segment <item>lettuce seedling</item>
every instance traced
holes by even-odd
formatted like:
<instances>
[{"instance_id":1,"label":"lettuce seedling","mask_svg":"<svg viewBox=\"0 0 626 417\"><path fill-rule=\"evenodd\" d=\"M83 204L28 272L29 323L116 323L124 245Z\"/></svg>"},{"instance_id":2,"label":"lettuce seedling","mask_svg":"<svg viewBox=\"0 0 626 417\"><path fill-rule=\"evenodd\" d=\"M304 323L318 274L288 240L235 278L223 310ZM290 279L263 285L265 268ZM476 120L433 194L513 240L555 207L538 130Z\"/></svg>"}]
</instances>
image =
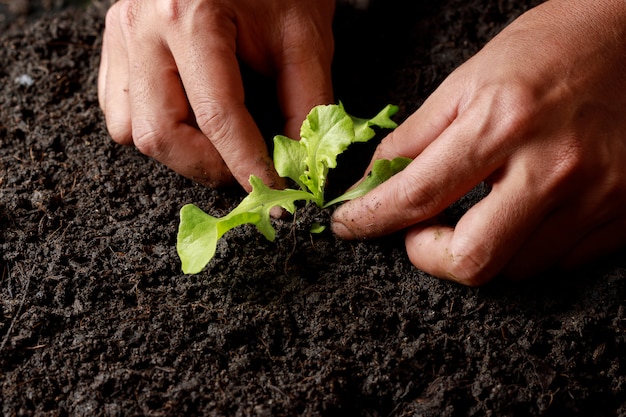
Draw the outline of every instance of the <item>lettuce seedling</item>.
<instances>
[{"instance_id":1,"label":"lettuce seedling","mask_svg":"<svg viewBox=\"0 0 626 417\"><path fill-rule=\"evenodd\" d=\"M177 240L177 250L182 263L182 272L192 274L200 272L214 256L219 239L228 231L243 224L253 224L268 240L274 241L275 231L271 224L270 210L278 205L293 215L296 201L311 202L322 208L361 196L407 166L410 160L406 158L397 158L391 161L385 160L376 161L367 177L355 188L327 203L324 199L324 192L328 171L337 166L337 157L353 143L368 141L376 135L373 126L392 129L398 125L390 118L399 110L396 106L388 105L372 119L362 119L347 114L342 104L317 106L313 108L303 123L300 133L301 137L299 141L279 135L274 138L274 164L279 175L294 181L301 188L277 190L267 187L260 178L253 175L249 179L252 190L235 209L222 218L213 217L192 204L185 205L180 212L180 222Z\"/></svg>"}]
</instances>

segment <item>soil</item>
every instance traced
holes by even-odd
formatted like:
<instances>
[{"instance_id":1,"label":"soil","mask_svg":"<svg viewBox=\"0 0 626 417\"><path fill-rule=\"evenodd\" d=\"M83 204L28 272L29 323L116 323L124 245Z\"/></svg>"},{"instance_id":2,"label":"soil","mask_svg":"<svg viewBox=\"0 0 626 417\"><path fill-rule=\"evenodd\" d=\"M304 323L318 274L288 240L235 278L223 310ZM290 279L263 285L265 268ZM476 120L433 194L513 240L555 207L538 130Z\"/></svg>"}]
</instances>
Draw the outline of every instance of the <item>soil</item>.
<instances>
[{"instance_id":1,"label":"soil","mask_svg":"<svg viewBox=\"0 0 626 417\"><path fill-rule=\"evenodd\" d=\"M197 276L182 275L175 248L179 209L184 203L196 203L214 215L225 215L243 196L241 189L209 190L177 175L130 147L119 146L109 139L97 102L96 83L105 5L97 2L85 7L29 8L0 21L0 408L4 416L163 416L186 415L262 416L626 416L626 251L570 274L551 273L519 285L497 280L481 288L467 288L437 280L414 268L406 258L401 234L366 242L343 242L328 232L312 236L308 231L311 223L328 221L329 212L301 207L294 218L276 221L277 240L269 243L250 226L227 233L207 269ZM398 0L375 3L367 12L340 6L337 15L336 95L354 115L369 116L387 103L400 104L400 121L413 111L445 77L533 2L524 0L453 0L402 2ZM268 137L280 131L271 82L246 73L251 108ZM332 186L339 190L360 175L371 149L365 146L350 154L350 169L334 173ZM448 210L453 219L479 199L486 191L479 187Z\"/></svg>"}]
</instances>

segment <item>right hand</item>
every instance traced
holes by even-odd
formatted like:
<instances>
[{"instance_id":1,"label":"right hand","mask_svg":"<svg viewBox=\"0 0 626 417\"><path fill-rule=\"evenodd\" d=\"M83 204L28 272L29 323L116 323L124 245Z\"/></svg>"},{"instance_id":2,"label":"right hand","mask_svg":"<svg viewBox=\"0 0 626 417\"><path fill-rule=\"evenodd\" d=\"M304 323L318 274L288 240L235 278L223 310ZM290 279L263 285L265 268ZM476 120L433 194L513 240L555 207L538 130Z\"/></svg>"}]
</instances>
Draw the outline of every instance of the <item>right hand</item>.
<instances>
[{"instance_id":1,"label":"right hand","mask_svg":"<svg viewBox=\"0 0 626 417\"><path fill-rule=\"evenodd\" d=\"M372 160L391 159L397 156L415 158L408 167L364 196L342 205L333 215L333 231L341 238L362 238L378 236L407 228L405 244L409 258L416 267L435 276L469 285L481 285L498 275L514 279L528 278L551 269L572 269L626 246L626 62L626 10L623 0L551 0L525 13L500 33L478 53L452 73L415 113L381 142ZM492 186L490 193L466 212L454 226L442 221L439 214L482 181Z\"/></svg>"},{"instance_id":2,"label":"right hand","mask_svg":"<svg viewBox=\"0 0 626 417\"><path fill-rule=\"evenodd\" d=\"M249 174L256 174L269 186L282 186L282 180L275 172L264 141L244 103L244 93L237 57L257 72L276 77L279 101L286 121L285 135L299 138L299 126L313 106L333 102L330 70L333 52L332 22L335 0L300 1L296 0L121 0L113 5L107 14L98 84L99 103L105 115L108 130L115 141L122 144L134 144L143 153L156 159L180 174L207 185L218 186L231 182L233 177L249 192Z\"/></svg>"}]
</instances>

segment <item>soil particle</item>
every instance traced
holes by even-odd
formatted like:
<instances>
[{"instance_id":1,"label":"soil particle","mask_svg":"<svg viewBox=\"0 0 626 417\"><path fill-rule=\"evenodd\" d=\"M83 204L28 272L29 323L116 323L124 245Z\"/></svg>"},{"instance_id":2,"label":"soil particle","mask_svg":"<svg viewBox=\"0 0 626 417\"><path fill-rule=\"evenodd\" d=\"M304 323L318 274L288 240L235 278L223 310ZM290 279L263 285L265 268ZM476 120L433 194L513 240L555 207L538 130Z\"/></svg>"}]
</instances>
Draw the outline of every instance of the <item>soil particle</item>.
<instances>
[{"instance_id":1,"label":"soil particle","mask_svg":"<svg viewBox=\"0 0 626 417\"><path fill-rule=\"evenodd\" d=\"M569 275L552 274L518 285L498 281L477 290L442 282L414 269L406 258L401 234L366 242L340 241L327 230L318 236L307 233L312 223L328 223L330 212L302 206L293 218L275 220L277 240L269 243L250 226L228 232L206 270L197 276L183 276L174 247L179 208L193 202L215 215L225 214L244 197L240 189L213 190L180 177L131 148L115 145L107 135L95 92L105 5L97 1L88 7L53 9L4 23L0 38L0 408L5 416L229 415L316 416L622 416L626 414L626 284L624 252ZM337 15L336 93L353 114L368 116L388 102L401 105L400 121L417 108L445 77L514 18L532 5L532 1L484 0L443 0L427 2L374 2L367 11L342 6ZM335 172L330 190L343 188L362 175L372 149L364 145L351 154L350 170ZM269 92L250 105L270 136L280 130L280 121L266 103L276 103ZM453 220L489 190L477 189L447 211ZM248 76L249 88L264 92L273 90L267 81Z\"/></svg>"}]
</instances>

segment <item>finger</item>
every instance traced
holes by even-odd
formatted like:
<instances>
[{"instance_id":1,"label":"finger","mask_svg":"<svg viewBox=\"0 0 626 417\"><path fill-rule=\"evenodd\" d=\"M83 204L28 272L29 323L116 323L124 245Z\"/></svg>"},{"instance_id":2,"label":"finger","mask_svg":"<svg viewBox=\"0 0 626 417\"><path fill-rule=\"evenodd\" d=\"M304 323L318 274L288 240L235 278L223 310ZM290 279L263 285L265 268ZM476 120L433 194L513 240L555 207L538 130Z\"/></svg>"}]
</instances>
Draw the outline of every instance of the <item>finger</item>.
<instances>
[{"instance_id":1,"label":"finger","mask_svg":"<svg viewBox=\"0 0 626 417\"><path fill-rule=\"evenodd\" d=\"M108 66L108 53L107 49L108 45L107 36L107 31L106 26L103 35L102 48L98 73L97 90L98 88L98 100L101 110L105 111L105 101L104 99L106 87L106 78Z\"/></svg>"},{"instance_id":2,"label":"finger","mask_svg":"<svg viewBox=\"0 0 626 417\"><path fill-rule=\"evenodd\" d=\"M279 74L278 82L279 88L279 95L285 118L285 135L292 138L299 139L302 122L313 107L323 104L329 104L334 102L330 71L330 67L322 68L320 62L309 62L303 61L285 66Z\"/></svg>"},{"instance_id":3,"label":"finger","mask_svg":"<svg viewBox=\"0 0 626 417\"><path fill-rule=\"evenodd\" d=\"M235 52L236 29L233 23L220 14L215 14L210 10L200 9L192 12L193 17L179 22L174 33L170 36L169 45L179 69L182 81L197 122L204 135L209 138L237 180L246 190L250 191L249 176L253 174L261 178L269 187L281 187L283 182L274 169L264 141L254 121L244 105L243 85ZM189 39L195 40L190 48Z\"/></svg>"},{"instance_id":4,"label":"finger","mask_svg":"<svg viewBox=\"0 0 626 417\"><path fill-rule=\"evenodd\" d=\"M329 104L334 102L331 75L331 66L333 51L333 42L332 36L326 40L322 39L312 42L310 38L305 42L298 42L287 49L278 66L279 70L277 80L278 94L285 120L285 134L289 137L298 139L302 122L313 107L322 104ZM328 28L327 32L332 34L332 29Z\"/></svg>"},{"instance_id":5,"label":"finger","mask_svg":"<svg viewBox=\"0 0 626 417\"><path fill-rule=\"evenodd\" d=\"M494 277L506 264L520 247L537 224L541 222L548 208L537 198L527 193L529 182L523 175L511 176L494 186L490 194L465 213L454 228L443 225L416 226L408 230L405 240L407 253L412 263L418 268L435 276L471 286L481 285Z\"/></svg>"},{"instance_id":6,"label":"finger","mask_svg":"<svg viewBox=\"0 0 626 417\"><path fill-rule=\"evenodd\" d=\"M459 97L448 94L441 88L426 99L423 105L404 122L384 138L378 146L372 158L371 164L375 161L381 159L392 159L399 156L414 158L420 154L458 118Z\"/></svg>"},{"instance_id":7,"label":"finger","mask_svg":"<svg viewBox=\"0 0 626 417\"><path fill-rule=\"evenodd\" d=\"M440 98L435 98L424 110L416 112L386 143L377 153L377 157L388 158L399 155L416 158L407 168L364 196L347 203L337 209L333 217L333 229L341 238L354 238L373 237L393 232L433 217L457 200L492 173L507 157L493 145L505 134L502 129L479 121L488 120L484 114L495 110L488 104L480 103L446 126L455 111L450 110L443 116L436 116L430 105L440 105ZM432 124L427 122L423 117L434 117Z\"/></svg>"},{"instance_id":8,"label":"finger","mask_svg":"<svg viewBox=\"0 0 626 417\"><path fill-rule=\"evenodd\" d=\"M132 137L136 147L143 153L152 157L179 173L198 182L213 186L219 186L231 182L232 178L219 153L201 131L189 123L192 117L187 98L179 77L177 67L170 53L158 38L143 38L141 34L134 33L134 42L127 45L133 71L130 75L129 84L132 115ZM130 28L131 24L124 27ZM130 37L131 33L125 35Z\"/></svg>"},{"instance_id":9,"label":"finger","mask_svg":"<svg viewBox=\"0 0 626 417\"><path fill-rule=\"evenodd\" d=\"M102 54L98 82L98 94L100 105L105 115L107 128L113 140L118 143L128 145L132 143L132 133L129 95L129 72L127 48L123 35L120 18L120 10L123 3L119 3L112 6L107 13L105 33L103 39Z\"/></svg>"}]
</instances>

